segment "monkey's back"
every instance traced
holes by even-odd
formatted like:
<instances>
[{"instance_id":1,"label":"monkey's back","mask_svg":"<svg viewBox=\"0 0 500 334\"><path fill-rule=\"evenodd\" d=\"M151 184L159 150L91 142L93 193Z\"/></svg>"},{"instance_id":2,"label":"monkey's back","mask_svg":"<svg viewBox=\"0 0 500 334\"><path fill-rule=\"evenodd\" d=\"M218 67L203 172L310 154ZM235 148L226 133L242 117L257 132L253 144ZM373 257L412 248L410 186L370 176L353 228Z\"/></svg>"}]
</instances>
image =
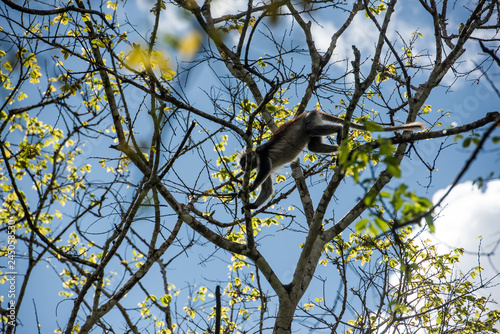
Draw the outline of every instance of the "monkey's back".
<instances>
[{"instance_id":1,"label":"monkey's back","mask_svg":"<svg viewBox=\"0 0 500 334\"><path fill-rule=\"evenodd\" d=\"M298 117L280 126L273 134L269 141L257 148L257 153L261 152L271 158L273 169L280 167L295 160L302 152L305 148L308 142L308 136L305 127L303 114Z\"/></svg>"}]
</instances>

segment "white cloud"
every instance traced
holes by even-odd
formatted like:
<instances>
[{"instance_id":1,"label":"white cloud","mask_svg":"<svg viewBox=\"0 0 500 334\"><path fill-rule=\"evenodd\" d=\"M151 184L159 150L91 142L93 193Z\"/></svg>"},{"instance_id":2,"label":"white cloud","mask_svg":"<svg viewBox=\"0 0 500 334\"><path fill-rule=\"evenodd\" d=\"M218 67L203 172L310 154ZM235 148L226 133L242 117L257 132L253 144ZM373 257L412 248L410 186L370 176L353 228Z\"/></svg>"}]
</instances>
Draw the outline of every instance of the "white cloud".
<instances>
[{"instance_id":1,"label":"white cloud","mask_svg":"<svg viewBox=\"0 0 500 334\"><path fill-rule=\"evenodd\" d=\"M247 2L243 0L233 0L231 1L220 0L212 2L212 6L211 9L213 17L218 17L229 14L235 14L242 11L246 10L247 4Z\"/></svg>"},{"instance_id":2,"label":"white cloud","mask_svg":"<svg viewBox=\"0 0 500 334\"><path fill-rule=\"evenodd\" d=\"M363 15L357 15L351 24L341 36L337 42L336 48L334 52L338 59L352 59L353 57L352 45L355 45L360 51L363 59L372 55L376 43L378 39L379 33L371 21ZM316 44L321 51L326 51L330 44L332 35L337 32L338 28L329 21L321 23L321 26L314 26L312 31ZM341 67L345 66L345 64L339 64Z\"/></svg>"},{"instance_id":3,"label":"white cloud","mask_svg":"<svg viewBox=\"0 0 500 334\"><path fill-rule=\"evenodd\" d=\"M337 31L337 27L335 27L333 23L329 21L325 22L321 22L321 25L312 25L311 30L312 34L316 47L323 52L327 50L330 44L331 40L331 36Z\"/></svg>"},{"instance_id":4,"label":"white cloud","mask_svg":"<svg viewBox=\"0 0 500 334\"><path fill-rule=\"evenodd\" d=\"M484 269L481 279L486 280L494 278L500 271L500 247L498 243L500 239L500 180L489 181L481 190L469 181L457 185L445 199L435 223L436 230L434 234L425 232L420 236L424 239L432 239L438 246L438 252L443 253L458 248L463 248L465 252L456 266L457 269L465 273L474 267L481 265ZM485 296L491 294L495 301L500 302L500 285L484 291ZM433 197L434 204L445 194L448 188L436 192ZM494 283L499 283L500 278L496 277Z\"/></svg>"},{"instance_id":5,"label":"white cloud","mask_svg":"<svg viewBox=\"0 0 500 334\"><path fill-rule=\"evenodd\" d=\"M161 12L160 31L168 33L179 34L184 33L192 27L192 22L184 12L184 10L178 7L170 6L169 9ZM142 23L150 26L149 31L154 27L155 15L150 15L151 10L156 4L156 0L136 0L135 3L137 12L127 14L130 16L135 15L140 15L147 21Z\"/></svg>"},{"instance_id":6,"label":"white cloud","mask_svg":"<svg viewBox=\"0 0 500 334\"><path fill-rule=\"evenodd\" d=\"M361 54L362 60L373 57L380 33L375 25L371 20L361 13L355 16L352 22L339 39L334 54L333 60L344 59L353 59L353 52L351 46L354 45L360 50ZM401 49L403 45L400 40L401 36L406 42L411 38L412 34L417 31L423 34L424 38L418 38L415 44L415 51L425 53L433 50L434 42L432 26L429 26L420 21L414 21L408 20L408 16L394 15L388 31L388 37L391 42L395 43L396 51L402 53ZM312 29L312 34L314 37L315 43L319 50L326 51L329 46L331 41L331 37L339 28L332 23L331 18L326 18L323 20L319 20L319 24L313 24ZM419 63L423 64L428 62L428 58L420 58ZM345 63L339 63L339 66L344 67ZM386 47L385 51L389 51Z\"/></svg>"},{"instance_id":7,"label":"white cloud","mask_svg":"<svg viewBox=\"0 0 500 334\"><path fill-rule=\"evenodd\" d=\"M442 210L435 222L436 228L435 237L443 244L450 248L462 247L468 252L477 252L480 241L478 237L483 236L482 248L481 251L488 253L492 251L497 241L500 237L500 179L486 183L484 191L480 190L470 182L463 183L456 186L445 200L442 206ZM433 197L434 204L443 196L447 189L443 189L436 192Z\"/></svg>"}]
</instances>

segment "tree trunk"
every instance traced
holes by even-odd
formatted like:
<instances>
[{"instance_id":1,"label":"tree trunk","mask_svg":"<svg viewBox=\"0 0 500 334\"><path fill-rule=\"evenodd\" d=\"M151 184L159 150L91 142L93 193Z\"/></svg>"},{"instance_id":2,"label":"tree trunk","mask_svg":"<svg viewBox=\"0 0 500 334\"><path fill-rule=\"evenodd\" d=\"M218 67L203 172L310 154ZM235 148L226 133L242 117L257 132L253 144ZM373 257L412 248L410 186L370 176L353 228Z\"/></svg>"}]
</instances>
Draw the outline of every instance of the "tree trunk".
<instances>
[{"instance_id":1,"label":"tree trunk","mask_svg":"<svg viewBox=\"0 0 500 334\"><path fill-rule=\"evenodd\" d=\"M293 320L294 312L295 314L296 304L289 298L280 298L278 312L276 319L275 326L274 324L273 334L291 334L291 327Z\"/></svg>"}]
</instances>

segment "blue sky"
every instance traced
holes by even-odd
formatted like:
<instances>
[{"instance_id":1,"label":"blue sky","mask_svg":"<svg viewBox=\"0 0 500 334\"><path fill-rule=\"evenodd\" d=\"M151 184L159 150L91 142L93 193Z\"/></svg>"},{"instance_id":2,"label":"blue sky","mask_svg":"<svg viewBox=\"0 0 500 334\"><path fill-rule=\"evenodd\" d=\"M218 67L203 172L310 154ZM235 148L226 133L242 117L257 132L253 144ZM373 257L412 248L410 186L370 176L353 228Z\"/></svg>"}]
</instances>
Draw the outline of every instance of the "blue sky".
<instances>
[{"instance_id":1,"label":"blue sky","mask_svg":"<svg viewBox=\"0 0 500 334\"><path fill-rule=\"evenodd\" d=\"M500 169L500 159L497 147L487 146L445 202L436 222L436 234L423 234L437 243L443 251L456 247L465 247L466 255L456 270L467 271L478 263L478 250L485 253L495 250L496 243L500 238L500 180L488 182L481 191L471 186L471 181L492 171L498 176ZM445 87L437 89L431 96L428 102L434 110L441 109L451 113L452 117L443 119L444 126L460 125L482 118L488 112L499 110L499 97L492 91L490 83L483 80L478 84L470 80L459 80L449 89ZM403 178L399 181L409 184L420 194L437 201L445 188L451 183L471 152L471 148L465 149L450 138L444 143L450 146L437 157L438 170L430 174L415 156L405 161L403 168ZM36 269L34 276L38 279L29 288L21 313L33 314L32 298L38 301L37 308L45 332L52 332L49 319L54 319L54 309L59 319L66 319L62 314L68 313L72 303L54 297L61 288L56 276L58 272L44 266ZM195 282L199 285L209 284L227 270L227 255L211 247L208 253L215 252L216 256L206 263L194 252L190 252L182 260L173 264L169 278L178 288L184 288ZM267 237L260 240L264 254L271 256L270 261L284 282L292 275L298 252L277 249L276 243L287 242L299 244L303 235L299 234L292 240L290 235L277 229ZM366 28L366 20L359 19L340 41L333 59L342 59L352 57L351 45L356 44L362 53L369 53L373 44L372 28ZM422 14L407 2L399 5L407 11L405 16L395 17L393 24L404 37L417 29L425 35L418 47L431 50L433 39L427 38L432 32L424 21L412 19ZM201 92L203 88L217 85L217 79L211 71L203 70L190 79L190 86L186 90L187 95L198 96L192 100L196 106L209 105ZM325 16L312 28L319 48L326 47L332 33L338 27L336 20ZM362 193L362 188L349 183L343 185L341 191L346 196L338 199L332 208L337 219L348 209L354 198ZM181 33L192 26L175 11L166 11L167 18L162 21L161 31L168 33ZM443 140L439 139L418 143L418 149L424 160L433 161ZM493 256L481 258L481 265L485 268L484 277L494 277L500 268L500 250ZM478 60L479 45L472 43L463 57L462 70L470 69ZM86 147L90 157L109 145L106 139L102 138L95 142L89 142ZM221 14L245 3L239 0L226 3L213 11ZM499 69L492 67L489 73L492 80L500 90ZM241 142L232 137L227 149L235 152L241 150ZM151 7L150 2L137 1L138 8L143 9L145 15ZM151 274L145 278L145 282L152 285L157 284L159 276ZM192 173L198 173L197 162L188 163L191 158L187 157L185 168L192 168ZM500 302L500 285L488 291ZM126 298L137 303L142 301L133 290ZM453 83L452 76L447 76L442 83L446 85ZM452 17L450 24L458 24L460 19L460 15ZM30 322L34 319L24 316L28 328L34 328ZM151 24L146 18L139 29ZM321 183L313 189L318 189L317 197L321 194ZM262 50L254 49L254 53L265 52L263 43ZM316 290L312 289L306 296L313 296ZM292 96L290 106L298 101ZM286 167L280 172L289 173L290 169ZM148 135L148 129L145 125L143 133ZM184 231L184 236L189 236L191 231ZM118 262L115 270L121 272ZM80 162L85 163L86 159L82 157ZM100 226L92 226L98 231ZM163 293L158 288L158 296ZM143 97L137 96L138 102Z\"/></svg>"}]
</instances>

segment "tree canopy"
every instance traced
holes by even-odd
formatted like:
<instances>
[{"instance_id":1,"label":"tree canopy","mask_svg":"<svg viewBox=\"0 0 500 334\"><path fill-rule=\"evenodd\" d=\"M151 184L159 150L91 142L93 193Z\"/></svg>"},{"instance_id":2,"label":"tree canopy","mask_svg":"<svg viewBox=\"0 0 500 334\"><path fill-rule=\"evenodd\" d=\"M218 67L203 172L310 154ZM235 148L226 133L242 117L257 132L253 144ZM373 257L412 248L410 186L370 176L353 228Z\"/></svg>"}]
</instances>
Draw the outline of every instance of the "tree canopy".
<instances>
[{"instance_id":1,"label":"tree canopy","mask_svg":"<svg viewBox=\"0 0 500 334\"><path fill-rule=\"evenodd\" d=\"M446 110L441 95L457 98L456 87L484 85L497 106L500 96L495 78L500 68L498 34L500 7L498 0L480 0L472 2L371 0L167 1L2 1L0 8L0 106L0 215L1 292L2 333L41 332L72 333L319 333L498 333L500 312L488 293L495 277L483 277L481 265L462 273L454 269L464 249L440 253L433 242L417 238L416 227L433 231L440 203L486 149L498 152L500 114L497 109ZM315 154L307 150L295 162L275 172L275 195L257 210L241 209L256 197L249 187L256 174L238 167L237 156L242 147L249 151L266 142L280 125L312 109L344 118L339 149L335 154ZM368 130L420 121L427 127L422 131L381 134L350 129L351 122L365 124ZM450 176L437 173L451 144L460 146L464 154L450 154L456 168ZM428 198L437 177L451 188L435 203ZM480 186L500 176L493 166L490 173L467 175Z\"/></svg>"}]
</instances>

